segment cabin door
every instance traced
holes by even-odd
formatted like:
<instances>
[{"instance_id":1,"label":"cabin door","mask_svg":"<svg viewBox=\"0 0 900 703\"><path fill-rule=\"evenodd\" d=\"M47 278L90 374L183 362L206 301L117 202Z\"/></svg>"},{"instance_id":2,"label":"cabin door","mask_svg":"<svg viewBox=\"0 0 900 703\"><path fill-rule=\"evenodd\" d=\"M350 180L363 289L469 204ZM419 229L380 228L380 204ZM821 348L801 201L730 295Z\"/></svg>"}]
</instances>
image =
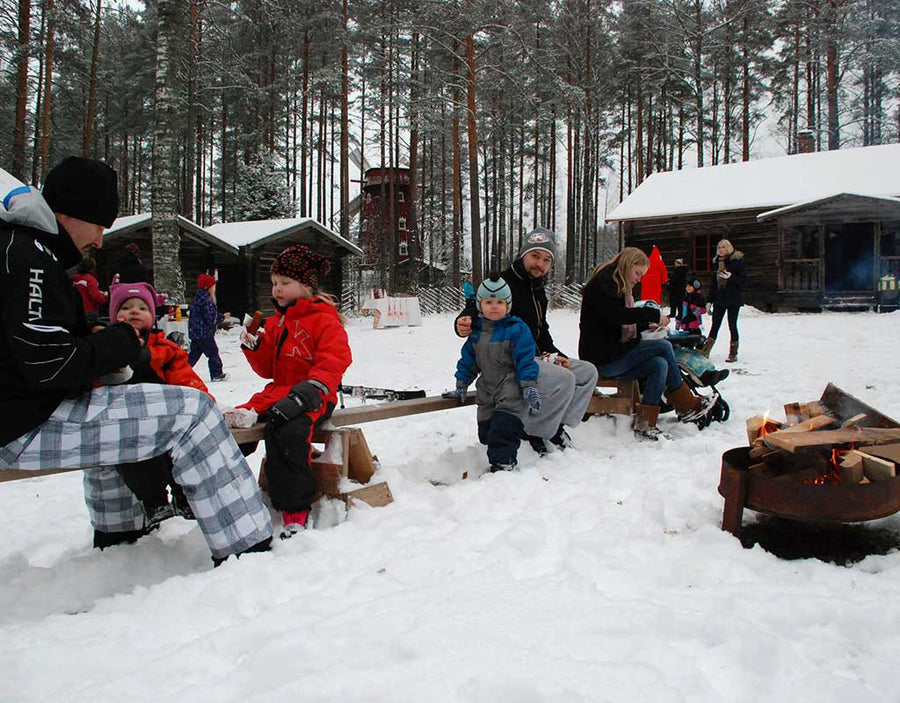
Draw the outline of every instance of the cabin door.
<instances>
[{"instance_id":1,"label":"cabin door","mask_svg":"<svg viewBox=\"0 0 900 703\"><path fill-rule=\"evenodd\" d=\"M874 253L874 223L845 223L843 224L829 224L825 226L825 290L829 293L856 291L873 291L875 258Z\"/></svg>"}]
</instances>

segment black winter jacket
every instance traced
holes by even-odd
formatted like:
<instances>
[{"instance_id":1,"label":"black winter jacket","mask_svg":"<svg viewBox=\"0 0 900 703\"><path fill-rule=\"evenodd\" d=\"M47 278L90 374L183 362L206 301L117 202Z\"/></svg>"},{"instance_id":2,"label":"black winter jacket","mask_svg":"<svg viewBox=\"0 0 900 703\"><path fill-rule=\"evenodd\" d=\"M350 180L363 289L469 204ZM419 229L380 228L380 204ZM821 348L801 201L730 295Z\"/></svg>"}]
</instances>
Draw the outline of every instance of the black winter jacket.
<instances>
[{"instance_id":1,"label":"black winter jacket","mask_svg":"<svg viewBox=\"0 0 900 703\"><path fill-rule=\"evenodd\" d=\"M535 341L538 354L553 353L566 357L556 346L549 331L549 325L546 318L548 303L545 288L546 277L535 279L531 278L524 269L521 259L517 259L501 275L510 287L512 295L512 306L510 313L522 319L529 328ZM456 317L469 316L475 321L479 312L474 306L468 306Z\"/></svg>"},{"instance_id":2,"label":"black winter jacket","mask_svg":"<svg viewBox=\"0 0 900 703\"><path fill-rule=\"evenodd\" d=\"M660 310L653 308L626 308L624 295L618 293L616 284L613 278L614 266L607 266L586 284L582 292L582 304L580 316L579 358L599 366L613 361L623 356L639 343L641 331L660 319ZM621 343L622 327L626 324L637 324L638 338L625 343Z\"/></svg>"},{"instance_id":3,"label":"black winter jacket","mask_svg":"<svg viewBox=\"0 0 900 703\"><path fill-rule=\"evenodd\" d=\"M744 291L746 280L746 268L742 252L735 250L732 254L725 257L725 268L731 274L730 278L720 281L717 274L719 257L713 258L713 276L709 301L717 307L738 307L744 305Z\"/></svg>"},{"instance_id":4,"label":"black winter jacket","mask_svg":"<svg viewBox=\"0 0 900 703\"><path fill-rule=\"evenodd\" d=\"M132 328L123 322L91 335L85 320L81 299L65 270L80 262L81 255L61 226L58 234L21 224L0 220L0 377L0 445L4 445L42 424L65 397L74 397L90 390L90 381L132 363L142 348ZM32 197L40 197L35 190Z\"/></svg>"}]
</instances>

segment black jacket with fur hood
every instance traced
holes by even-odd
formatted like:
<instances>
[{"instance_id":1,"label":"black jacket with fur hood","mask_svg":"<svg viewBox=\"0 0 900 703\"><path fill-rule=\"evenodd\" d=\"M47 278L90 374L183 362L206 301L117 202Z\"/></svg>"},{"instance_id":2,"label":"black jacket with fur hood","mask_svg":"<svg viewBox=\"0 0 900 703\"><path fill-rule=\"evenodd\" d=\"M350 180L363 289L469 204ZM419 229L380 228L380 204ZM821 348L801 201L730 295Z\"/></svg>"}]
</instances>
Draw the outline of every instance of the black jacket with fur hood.
<instances>
[{"instance_id":1,"label":"black jacket with fur hood","mask_svg":"<svg viewBox=\"0 0 900 703\"><path fill-rule=\"evenodd\" d=\"M717 307L741 307L744 303L744 292L746 281L746 270L744 256L741 251L735 250L733 253L724 257L725 270L732 275L727 278L720 277L718 273L719 265L719 256L713 258L713 276L709 301Z\"/></svg>"}]
</instances>

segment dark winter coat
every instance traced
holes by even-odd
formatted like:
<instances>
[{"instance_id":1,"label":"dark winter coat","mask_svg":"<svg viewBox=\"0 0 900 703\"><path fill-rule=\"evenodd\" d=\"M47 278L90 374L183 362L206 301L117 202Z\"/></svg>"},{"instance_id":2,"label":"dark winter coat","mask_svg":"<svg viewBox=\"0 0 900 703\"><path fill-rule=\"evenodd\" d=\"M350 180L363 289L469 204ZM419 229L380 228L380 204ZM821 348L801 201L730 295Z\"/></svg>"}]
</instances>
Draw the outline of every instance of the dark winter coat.
<instances>
[{"instance_id":1,"label":"dark winter coat","mask_svg":"<svg viewBox=\"0 0 900 703\"><path fill-rule=\"evenodd\" d=\"M81 255L66 232L56 223L52 212L37 190L27 189L3 202L7 209L0 208L0 248L3 260L0 266L0 396L0 445L4 445L41 425L66 396L76 396L89 391L91 381L130 364L139 354L141 347L133 329L125 323L116 323L92 335L88 329L81 299L66 271L81 260Z\"/></svg>"},{"instance_id":2,"label":"dark winter coat","mask_svg":"<svg viewBox=\"0 0 900 703\"><path fill-rule=\"evenodd\" d=\"M660 319L660 310L653 308L627 308L624 295L618 293L616 284L613 278L615 266L606 266L586 284L582 292L582 303L580 317L579 358L599 366L621 358L639 343L641 331ZM625 343L621 343L622 325L637 324L638 337Z\"/></svg>"},{"instance_id":3,"label":"dark winter coat","mask_svg":"<svg viewBox=\"0 0 900 703\"><path fill-rule=\"evenodd\" d=\"M329 393L323 397L326 403L337 404L337 392L343 374L352 361L348 337L335 307L323 299L315 297L297 300L282 312L278 311L266 320L262 338L256 350L242 349L252 368L260 377L273 379L270 383L241 407L249 407L261 414L277 401L287 396L293 386L304 380L315 380L328 387Z\"/></svg>"},{"instance_id":4,"label":"dark winter coat","mask_svg":"<svg viewBox=\"0 0 900 703\"><path fill-rule=\"evenodd\" d=\"M715 257L712 264L713 276L709 301L717 307L722 306L726 308L733 307L741 307L744 303L744 291L746 280L746 270L743 252L735 250L732 254L725 257L725 268L731 275L728 279L722 279L718 274L719 257Z\"/></svg>"},{"instance_id":5,"label":"dark winter coat","mask_svg":"<svg viewBox=\"0 0 900 703\"><path fill-rule=\"evenodd\" d=\"M214 337L218 324L224 320L224 315L219 313L215 303L212 299L208 289L198 289L193 302L189 308L188 326L189 336L192 340L196 340Z\"/></svg>"},{"instance_id":6,"label":"dark winter coat","mask_svg":"<svg viewBox=\"0 0 900 703\"><path fill-rule=\"evenodd\" d=\"M529 276L525 270L521 259L517 259L501 275L510 287L512 298L511 313L522 320L530 329L539 354L554 353L566 357L555 345L549 330L549 325L546 318L548 303L545 288L546 277L535 279ZM478 309L472 304L456 317L469 316L474 320L480 315Z\"/></svg>"},{"instance_id":7,"label":"dark winter coat","mask_svg":"<svg viewBox=\"0 0 900 703\"><path fill-rule=\"evenodd\" d=\"M521 405L521 388L536 385L539 373L535 344L528 328L522 320L515 316L508 315L500 320L492 321L480 316L473 323L473 329L462 348L455 375L458 387L467 387L477 378L477 403L479 407L479 421L488 417L491 410L502 410L516 415Z\"/></svg>"},{"instance_id":8,"label":"dark winter coat","mask_svg":"<svg viewBox=\"0 0 900 703\"><path fill-rule=\"evenodd\" d=\"M116 272L119 276L118 283L131 283L144 282L152 284L148 271L141 261L140 258L130 251L126 250L120 256L116 265Z\"/></svg>"}]
</instances>

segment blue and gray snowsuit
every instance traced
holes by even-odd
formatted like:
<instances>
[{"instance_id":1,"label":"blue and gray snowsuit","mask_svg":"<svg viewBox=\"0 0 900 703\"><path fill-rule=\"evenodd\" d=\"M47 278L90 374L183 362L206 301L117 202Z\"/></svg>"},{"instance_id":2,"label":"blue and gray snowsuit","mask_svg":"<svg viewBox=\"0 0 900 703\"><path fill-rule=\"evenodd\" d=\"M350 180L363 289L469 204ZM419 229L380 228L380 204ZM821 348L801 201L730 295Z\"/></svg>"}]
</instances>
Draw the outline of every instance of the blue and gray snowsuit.
<instances>
[{"instance_id":1,"label":"blue and gray snowsuit","mask_svg":"<svg viewBox=\"0 0 900 703\"><path fill-rule=\"evenodd\" d=\"M455 376L458 388L466 388L477 378L478 431L480 443L488 445L488 459L492 465L515 465L523 425L520 415L523 411L522 388L536 385L539 372L536 347L530 329L519 317L509 315L499 321L490 321L480 315L474 321L471 334L463 345Z\"/></svg>"},{"instance_id":2,"label":"blue and gray snowsuit","mask_svg":"<svg viewBox=\"0 0 900 703\"><path fill-rule=\"evenodd\" d=\"M215 339L216 326L224 320L224 315L219 312L208 289L198 289L194 300L189 309L188 327L190 340L189 361L191 367L195 365L204 353L207 357L211 381L223 378L223 365Z\"/></svg>"}]
</instances>

